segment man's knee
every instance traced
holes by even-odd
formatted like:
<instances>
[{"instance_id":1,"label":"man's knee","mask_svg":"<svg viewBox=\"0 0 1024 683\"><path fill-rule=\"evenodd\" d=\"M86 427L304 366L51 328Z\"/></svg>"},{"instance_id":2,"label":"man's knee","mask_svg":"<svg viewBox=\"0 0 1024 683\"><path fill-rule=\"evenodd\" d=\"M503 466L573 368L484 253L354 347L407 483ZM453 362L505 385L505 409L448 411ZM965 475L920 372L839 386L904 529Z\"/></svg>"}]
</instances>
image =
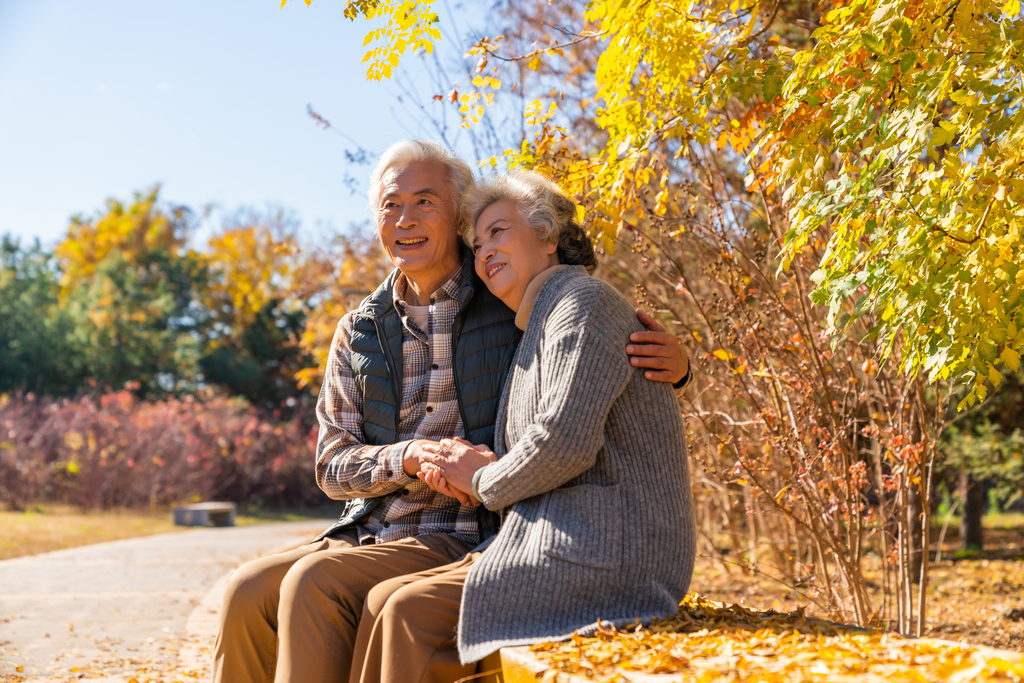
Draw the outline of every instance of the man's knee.
<instances>
[{"instance_id":1,"label":"man's knee","mask_svg":"<svg viewBox=\"0 0 1024 683\"><path fill-rule=\"evenodd\" d=\"M288 605L287 609L301 605L305 606L299 609L312 609L314 605L340 604L347 605L355 611L354 617L358 618L363 603L357 594L359 580L355 577L349 577L343 554L339 556L331 556L325 553L316 553L306 556L295 562L284 576L280 586L281 605Z\"/></svg>"},{"instance_id":2,"label":"man's knee","mask_svg":"<svg viewBox=\"0 0 1024 683\"><path fill-rule=\"evenodd\" d=\"M402 577L396 577L396 578L384 581L373 587L368 593L364 603L363 614L363 619L369 619L374 620L380 615L388 601L394 594L409 583Z\"/></svg>"},{"instance_id":3,"label":"man's knee","mask_svg":"<svg viewBox=\"0 0 1024 683\"><path fill-rule=\"evenodd\" d=\"M276 572L264 562L265 558L261 558L249 562L241 566L230 578L226 587L224 598L224 609L236 609L243 607L263 606L277 603L282 572Z\"/></svg>"}]
</instances>

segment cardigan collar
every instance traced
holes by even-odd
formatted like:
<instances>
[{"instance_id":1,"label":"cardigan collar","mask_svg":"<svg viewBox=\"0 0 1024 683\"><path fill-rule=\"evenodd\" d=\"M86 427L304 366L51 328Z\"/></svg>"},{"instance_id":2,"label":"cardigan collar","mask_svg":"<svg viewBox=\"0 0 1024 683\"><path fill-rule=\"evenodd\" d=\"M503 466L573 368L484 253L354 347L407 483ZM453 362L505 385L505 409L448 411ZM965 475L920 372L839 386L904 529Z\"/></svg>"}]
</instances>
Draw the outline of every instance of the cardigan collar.
<instances>
[{"instance_id":1,"label":"cardigan collar","mask_svg":"<svg viewBox=\"0 0 1024 683\"><path fill-rule=\"evenodd\" d=\"M558 264L542 271L529 283L525 292L520 306L516 314L515 321L515 325L521 330L525 330L531 314L533 306L540 291L545 282L553 275L560 270L569 267L567 264Z\"/></svg>"}]
</instances>

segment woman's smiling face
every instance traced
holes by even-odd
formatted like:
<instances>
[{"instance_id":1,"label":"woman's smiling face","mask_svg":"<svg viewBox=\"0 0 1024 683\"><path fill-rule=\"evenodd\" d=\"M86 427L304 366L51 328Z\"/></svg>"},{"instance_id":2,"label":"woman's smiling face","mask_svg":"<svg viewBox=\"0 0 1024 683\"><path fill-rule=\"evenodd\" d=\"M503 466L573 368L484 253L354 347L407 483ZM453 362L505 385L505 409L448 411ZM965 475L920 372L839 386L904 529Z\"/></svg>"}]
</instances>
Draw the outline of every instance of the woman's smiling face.
<instances>
[{"instance_id":1,"label":"woman's smiling face","mask_svg":"<svg viewBox=\"0 0 1024 683\"><path fill-rule=\"evenodd\" d=\"M490 291L514 310L518 310L528 285L540 273L552 266L558 264L557 243L544 243L527 223L513 201L502 199L487 207L476 222L474 243L475 269Z\"/></svg>"}]
</instances>

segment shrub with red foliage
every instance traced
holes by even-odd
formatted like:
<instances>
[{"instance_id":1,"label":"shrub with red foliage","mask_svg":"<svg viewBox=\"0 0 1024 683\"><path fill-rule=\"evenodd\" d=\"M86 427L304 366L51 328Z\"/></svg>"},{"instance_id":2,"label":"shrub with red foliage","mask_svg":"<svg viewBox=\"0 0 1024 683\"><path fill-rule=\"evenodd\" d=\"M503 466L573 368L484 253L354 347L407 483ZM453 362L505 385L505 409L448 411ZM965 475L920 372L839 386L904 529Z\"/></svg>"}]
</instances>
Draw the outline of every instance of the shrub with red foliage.
<instances>
[{"instance_id":1,"label":"shrub with red foliage","mask_svg":"<svg viewBox=\"0 0 1024 683\"><path fill-rule=\"evenodd\" d=\"M156 401L138 401L128 390L97 396L84 396L75 400L0 396L0 503L14 510L33 500L59 501L90 508L157 506L212 499L270 505L303 506L324 503L325 497L316 484L313 468L317 429L310 410L302 410L285 422L276 422L238 401L220 397L204 401L189 396Z\"/></svg>"}]
</instances>

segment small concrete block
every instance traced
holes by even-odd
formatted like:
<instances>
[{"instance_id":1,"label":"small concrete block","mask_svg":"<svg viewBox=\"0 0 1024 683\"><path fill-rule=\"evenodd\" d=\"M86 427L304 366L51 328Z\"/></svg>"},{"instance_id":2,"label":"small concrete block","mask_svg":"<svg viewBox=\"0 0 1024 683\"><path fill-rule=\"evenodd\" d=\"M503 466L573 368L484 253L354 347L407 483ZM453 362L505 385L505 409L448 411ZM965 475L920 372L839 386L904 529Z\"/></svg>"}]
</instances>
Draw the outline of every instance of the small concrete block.
<instances>
[{"instance_id":1,"label":"small concrete block","mask_svg":"<svg viewBox=\"0 0 1024 683\"><path fill-rule=\"evenodd\" d=\"M235 522L236 504L229 502L214 502L198 503L176 508L173 510L175 526L215 526L219 527L234 526Z\"/></svg>"}]
</instances>

